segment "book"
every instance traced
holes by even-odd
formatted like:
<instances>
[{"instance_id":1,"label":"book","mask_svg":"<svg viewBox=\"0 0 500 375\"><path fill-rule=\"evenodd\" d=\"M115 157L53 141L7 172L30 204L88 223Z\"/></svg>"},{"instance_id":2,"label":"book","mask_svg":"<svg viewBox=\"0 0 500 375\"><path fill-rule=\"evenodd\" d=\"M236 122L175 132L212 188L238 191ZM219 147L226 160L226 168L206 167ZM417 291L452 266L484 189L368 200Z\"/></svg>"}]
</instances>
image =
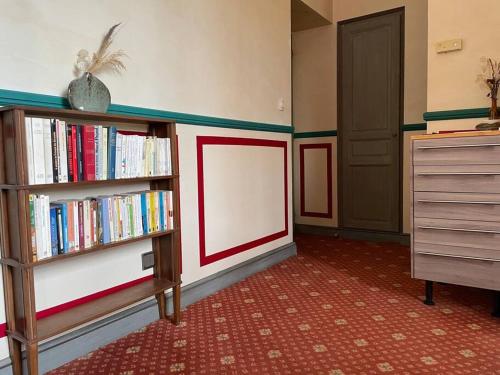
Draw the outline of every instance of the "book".
<instances>
[{"instance_id":1,"label":"book","mask_svg":"<svg viewBox=\"0 0 500 375\"><path fill-rule=\"evenodd\" d=\"M116 127L109 127L108 132L108 159L107 157L108 163L108 179L114 179L115 177L116 149L116 142L117 132Z\"/></svg>"},{"instance_id":2,"label":"book","mask_svg":"<svg viewBox=\"0 0 500 375\"><path fill-rule=\"evenodd\" d=\"M83 201L78 201L78 227L79 249L84 249L85 247L85 241L84 220L84 208Z\"/></svg>"},{"instance_id":3,"label":"book","mask_svg":"<svg viewBox=\"0 0 500 375\"><path fill-rule=\"evenodd\" d=\"M72 169L73 175L72 173L73 182L77 182L81 179L79 179L78 166L78 157L77 138L77 134L78 126L76 125L71 125L71 144L72 152L70 162L72 165Z\"/></svg>"},{"instance_id":4,"label":"book","mask_svg":"<svg viewBox=\"0 0 500 375\"><path fill-rule=\"evenodd\" d=\"M33 257L33 261L37 261L37 247L36 234L35 213L35 195L31 194L29 196L29 202L30 220L30 224L31 228L30 232L31 238L31 245Z\"/></svg>"},{"instance_id":5,"label":"book","mask_svg":"<svg viewBox=\"0 0 500 375\"><path fill-rule=\"evenodd\" d=\"M50 208L50 227L51 233L50 231L51 245L51 255L54 256L58 254L58 237L57 230L58 232L57 223L57 216L56 209L53 205Z\"/></svg>"},{"instance_id":6,"label":"book","mask_svg":"<svg viewBox=\"0 0 500 375\"><path fill-rule=\"evenodd\" d=\"M68 181L70 182L75 182L74 173L73 155L74 151L72 137L73 127L72 125L68 124L66 128L66 139L67 147L68 169Z\"/></svg>"},{"instance_id":7,"label":"book","mask_svg":"<svg viewBox=\"0 0 500 375\"><path fill-rule=\"evenodd\" d=\"M83 143L82 126L78 126L77 125L76 130L77 160L78 181L83 181L84 179L84 164L83 147Z\"/></svg>"},{"instance_id":8,"label":"book","mask_svg":"<svg viewBox=\"0 0 500 375\"><path fill-rule=\"evenodd\" d=\"M109 128L107 127L102 127L102 176L101 176L103 181L104 180L108 179L108 154L109 156L108 147L108 134Z\"/></svg>"},{"instance_id":9,"label":"book","mask_svg":"<svg viewBox=\"0 0 500 375\"><path fill-rule=\"evenodd\" d=\"M50 119L46 119L42 119L43 133L44 151L45 173L45 183L49 184L54 182L53 177L52 154L52 150L51 127L51 123Z\"/></svg>"},{"instance_id":10,"label":"book","mask_svg":"<svg viewBox=\"0 0 500 375\"><path fill-rule=\"evenodd\" d=\"M42 184L46 183L45 166L45 157L43 127L43 120L40 118L32 118L32 132L33 154L34 181L35 184Z\"/></svg>"},{"instance_id":11,"label":"book","mask_svg":"<svg viewBox=\"0 0 500 375\"><path fill-rule=\"evenodd\" d=\"M68 173L67 142L67 138L66 125L65 121L56 120L56 126L58 138L57 137L58 142L59 160L59 182L62 183L68 182Z\"/></svg>"},{"instance_id":12,"label":"book","mask_svg":"<svg viewBox=\"0 0 500 375\"><path fill-rule=\"evenodd\" d=\"M34 172L35 174L34 166L33 153L32 130L32 119L29 117L25 117L25 127L26 147L27 153L28 175L28 184L35 184L35 179Z\"/></svg>"},{"instance_id":13,"label":"book","mask_svg":"<svg viewBox=\"0 0 500 375\"><path fill-rule=\"evenodd\" d=\"M52 155L53 177L53 182L58 183L59 181L59 156L58 143L57 138L58 140L57 134L56 121L57 120L53 119L50 121L51 127L51 135Z\"/></svg>"},{"instance_id":14,"label":"book","mask_svg":"<svg viewBox=\"0 0 500 375\"><path fill-rule=\"evenodd\" d=\"M95 134L93 126L82 126L82 146L83 164L83 168L84 180L90 181L94 181L96 178L96 170L95 147Z\"/></svg>"}]
</instances>

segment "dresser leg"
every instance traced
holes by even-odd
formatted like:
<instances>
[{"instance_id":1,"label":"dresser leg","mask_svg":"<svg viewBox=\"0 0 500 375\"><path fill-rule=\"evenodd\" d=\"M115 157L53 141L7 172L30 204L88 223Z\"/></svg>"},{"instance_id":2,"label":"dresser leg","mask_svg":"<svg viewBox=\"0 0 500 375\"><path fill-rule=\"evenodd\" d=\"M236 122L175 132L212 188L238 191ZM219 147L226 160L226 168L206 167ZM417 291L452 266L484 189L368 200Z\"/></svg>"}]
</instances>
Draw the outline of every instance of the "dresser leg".
<instances>
[{"instance_id":1,"label":"dresser leg","mask_svg":"<svg viewBox=\"0 0 500 375\"><path fill-rule=\"evenodd\" d=\"M164 292L161 292L155 296L157 300L157 303L159 311L159 319L165 319L167 318L166 309L166 297Z\"/></svg>"},{"instance_id":2,"label":"dresser leg","mask_svg":"<svg viewBox=\"0 0 500 375\"><path fill-rule=\"evenodd\" d=\"M11 337L9 337L9 344L11 356L12 368L12 373L15 375L22 375L22 360L21 343Z\"/></svg>"},{"instance_id":3,"label":"dresser leg","mask_svg":"<svg viewBox=\"0 0 500 375\"><path fill-rule=\"evenodd\" d=\"M180 296L181 290L180 285L176 285L173 289L173 307L174 311L173 315L173 319L172 319L174 324L177 325L180 323L181 319L181 307Z\"/></svg>"},{"instance_id":4,"label":"dresser leg","mask_svg":"<svg viewBox=\"0 0 500 375\"><path fill-rule=\"evenodd\" d=\"M433 300L433 282L431 281L426 281L425 284L425 297L424 304L431 306L435 304Z\"/></svg>"},{"instance_id":5,"label":"dresser leg","mask_svg":"<svg viewBox=\"0 0 500 375\"><path fill-rule=\"evenodd\" d=\"M492 316L496 317L500 317L500 291L495 291L494 304L494 310L493 308Z\"/></svg>"}]
</instances>

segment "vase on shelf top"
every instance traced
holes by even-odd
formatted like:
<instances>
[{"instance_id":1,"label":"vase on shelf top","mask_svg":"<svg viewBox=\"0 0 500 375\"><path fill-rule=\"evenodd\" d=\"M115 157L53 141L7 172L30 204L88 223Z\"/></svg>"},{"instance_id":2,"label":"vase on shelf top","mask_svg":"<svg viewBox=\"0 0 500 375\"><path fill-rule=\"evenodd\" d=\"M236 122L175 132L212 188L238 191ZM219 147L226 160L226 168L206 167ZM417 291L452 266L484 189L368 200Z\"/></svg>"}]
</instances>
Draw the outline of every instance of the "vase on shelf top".
<instances>
[{"instance_id":1,"label":"vase on shelf top","mask_svg":"<svg viewBox=\"0 0 500 375\"><path fill-rule=\"evenodd\" d=\"M110 93L105 84L89 72L85 72L80 78L75 79L69 84L68 91L68 100L72 108L77 110L93 112L105 113L110 105L111 99Z\"/></svg>"}]
</instances>

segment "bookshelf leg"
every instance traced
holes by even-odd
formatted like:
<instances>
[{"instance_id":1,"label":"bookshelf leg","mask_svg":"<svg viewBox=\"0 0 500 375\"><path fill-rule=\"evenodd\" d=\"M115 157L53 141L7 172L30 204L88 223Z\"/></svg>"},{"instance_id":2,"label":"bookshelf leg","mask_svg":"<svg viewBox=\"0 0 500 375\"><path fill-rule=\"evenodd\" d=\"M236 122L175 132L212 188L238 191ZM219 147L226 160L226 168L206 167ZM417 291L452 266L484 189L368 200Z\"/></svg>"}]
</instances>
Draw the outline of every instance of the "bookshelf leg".
<instances>
[{"instance_id":1,"label":"bookshelf leg","mask_svg":"<svg viewBox=\"0 0 500 375\"><path fill-rule=\"evenodd\" d=\"M167 318L166 309L166 297L164 292L161 293L156 295L157 302L159 311L159 318L161 319L165 319Z\"/></svg>"},{"instance_id":2,"label":"bookshelf leg","mask_svg":"<svg viewBox=\"0 0 500 375\"><path fill-rule=\"evenodd\" d=\"M12 365L12 369L13 375L21 375L22 373L22 360L21 343L13 338L9 338L9 346Z\"/></svg>"},{"instance_id":3,"label":"bookshelf leg","mask_svg":"<svg viewBox=\"0 0 500 375\"><path fill-rule=\"evenodd\" d=\"M38 345L35 343L31 344L26 345L27 363L28 369L28 373L31 375L38 375Z\"/></svg>"},{"instance_id":4,"label":"bookshelf leg","mask_svg":"<svg viewBox=\"0 0 500 375\"><path fill-rule=\"evenodd\" d=\"M173 307L174 311L173 318L173 322L176 326L180 323L181 319L181 307L180 298L181 290L180 285L176 285L173 289Z\"/></svg>"}]
</instances>

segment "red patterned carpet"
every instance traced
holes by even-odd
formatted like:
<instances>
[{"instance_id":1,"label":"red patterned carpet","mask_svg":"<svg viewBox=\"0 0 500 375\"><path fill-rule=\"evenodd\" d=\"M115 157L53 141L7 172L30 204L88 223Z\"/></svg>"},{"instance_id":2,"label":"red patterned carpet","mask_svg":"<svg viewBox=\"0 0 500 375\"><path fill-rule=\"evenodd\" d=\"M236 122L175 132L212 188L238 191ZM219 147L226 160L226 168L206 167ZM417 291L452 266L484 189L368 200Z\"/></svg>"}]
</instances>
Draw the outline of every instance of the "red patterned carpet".
<instances>
[{"instance_id":1,"label":"red patterned carpet","mask_svg":"<svg viewBox=\"0 0 500 375\"><path fill-rule=\"evenodd\" d=\"M422 282L410 279L409 249L398 245L349 241L317 236L297 236L299 255L215 294L187 308L180 327L158 321L107 346L55 370L50 374L120 374L127 375L150 374L379 374L500 374L500 320L490 316L492 294L484 291L460 287L438 285L435 292L436 306L427 308L421 301L423 290Z\"/></svg>"}]
</instances>

